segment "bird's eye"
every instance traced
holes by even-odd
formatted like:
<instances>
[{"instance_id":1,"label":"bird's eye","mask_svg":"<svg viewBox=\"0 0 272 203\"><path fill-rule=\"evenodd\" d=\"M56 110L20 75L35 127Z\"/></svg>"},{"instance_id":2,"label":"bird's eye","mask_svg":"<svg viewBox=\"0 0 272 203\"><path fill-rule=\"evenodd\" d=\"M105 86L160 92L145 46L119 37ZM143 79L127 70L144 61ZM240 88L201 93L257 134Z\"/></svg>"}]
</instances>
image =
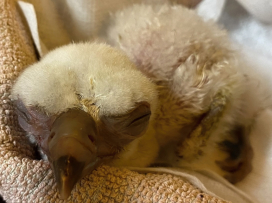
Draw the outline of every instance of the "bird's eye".
<instances>
[{"instance_id":1,"label":"bird's eye","mask_svg":"<svg viewBox=\"0 0 272 203\"><path fill-rule=\"evenodd\" d=\"M128 127L140 125L141 124L148 121L150 119L151 113L152 112L149 112L133 120L128 126Z\"/></svg>"},{"instance_id":2,"label":"bird's eye","mask_svg":"<svg viewBox=\"0 0 272 203\"><path fill-rule=\"evenodd\" d=\"M131 112L128 114L126 119L124 120L123 121L123 126L122 130L125 134L136 137L141 135L147 128L151 114L150 106L148 103L144 102L138 104L137 108L136 108Z\"/></svg>"},{"instance_id":3,"label":"bird's eye","mask_svg":"<svg viewBox=\"0 0 272 203\"><path fill-rule=\"evenodd\" d=\"M151 114L150 105L146 102L142 102L137 104L136 103L137 107L133 109L133 111L121 116L114 116L108 117L110 116L101 117L101 121L104 123L106 128L111 129L115 132L124 135L126 135L136 137L141 136L143 132L147 129L149 122L149 121ZM131 139L131 137L126 138Z\"/></svg>"}]
</instances>

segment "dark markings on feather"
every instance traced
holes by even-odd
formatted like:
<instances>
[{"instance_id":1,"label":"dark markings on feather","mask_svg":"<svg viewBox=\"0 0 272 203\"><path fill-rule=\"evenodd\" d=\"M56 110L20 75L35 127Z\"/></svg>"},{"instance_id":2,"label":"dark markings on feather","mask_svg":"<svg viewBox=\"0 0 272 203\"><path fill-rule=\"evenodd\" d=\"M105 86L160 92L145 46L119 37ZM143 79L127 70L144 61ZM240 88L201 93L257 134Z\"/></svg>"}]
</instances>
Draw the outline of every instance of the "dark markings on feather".
<instances>
[{"instance_id":1,"label":"dark markings on feather","mask_svg":"<svg viewBox=\"0 0 272 203\"><path fill-rule=\"evenodd\" d=\"M251 163L253 156L253 151L248 138L248 134L249 134L251 130L242 125L237 124L230 127L227 135L231 138L218 143L219 148L224 151L230 156L224 160L216 161L216 164L224 171L228 173L224 176L228 181L232 183L236 183L240 181L248 175L252 169Z\"/></svg>"},{"instance_id":2,"label":"dark markings on feather","mask_svg":"<svg viewBox=\"0 0 272 203\"><path fill-rule=\"evenodd\" d=\"M227 133L237 141L235 141L225 140L219 143L219 147L224 151L225 151L229 154L229 158L233 160L236 159L238 159L242 151L245 146L245 127L242 125L236 124L238 125L234 125Z\"/></svg>"}]
</instances>

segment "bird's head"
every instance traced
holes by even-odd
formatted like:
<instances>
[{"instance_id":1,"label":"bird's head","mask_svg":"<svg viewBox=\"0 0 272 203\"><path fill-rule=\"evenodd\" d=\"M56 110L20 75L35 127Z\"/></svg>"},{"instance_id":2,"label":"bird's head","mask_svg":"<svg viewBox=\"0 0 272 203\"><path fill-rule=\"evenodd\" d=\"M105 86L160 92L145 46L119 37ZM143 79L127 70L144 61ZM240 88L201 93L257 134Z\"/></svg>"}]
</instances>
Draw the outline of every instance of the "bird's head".
<instances>
[{"instance_id":1,"label":"bird's head","mask_svg":"<svg viewBox=\"0 0 272 203\"><path fill-rule=\"evenodd\" d=\"M12 97L17 108L19 123L24 130L33 135L41 148L47 156L51 166L53 168L60 193L63 198L67 198L76 182L105 161L112 158L121 153L125 153L122 149L144 135L156 106L156 89L152 82L139 71L122 52L104 44L90 43L68 45L54 50L48 54L39 62L26 69L17 80L12 90Z\"/></svg>"}]
</instances>

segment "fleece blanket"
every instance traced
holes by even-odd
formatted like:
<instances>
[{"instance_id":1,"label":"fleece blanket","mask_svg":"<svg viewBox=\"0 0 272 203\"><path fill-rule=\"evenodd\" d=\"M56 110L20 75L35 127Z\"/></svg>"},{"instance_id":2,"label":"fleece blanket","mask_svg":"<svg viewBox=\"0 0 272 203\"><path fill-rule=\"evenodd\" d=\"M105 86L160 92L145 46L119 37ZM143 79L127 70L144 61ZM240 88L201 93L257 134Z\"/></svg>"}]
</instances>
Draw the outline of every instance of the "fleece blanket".
<instances>
[{"instance_id":1,"label":"fleece blanket","mask_svg":"<svg viewBox=\"0 0 272 203\"><path fill-rule=\"evenodd\" d=\"M81 12L79 16L66 11L77 1L66 2L63 8L60 4L61 0L54 4L49 0L40 1L30 0L28 5L20 2L21 10L17 6L17 2L10 0L1 0L0 5L0 93L1 98L0 105L0 194L6 202L221 202L257 202L252 198L213 173L185 170L158 168L146 168L142 169L134 168L128 169L103 166L99 168L79 182L74 189L70 198L66 201L59 199L52 171L46 161L34 159L34 150L18 125L16 116L9 95L13 82L24 68L37 60L37 55L41 56L54 47L68 43L72 40L84 39L83 33L87 34L86 29L92 29L91 32L94 38L98 33L99 24L92 23L90 27L83 26L90 21L79 20L87 13ZM106 17L97 11L111 11L119 6L127 5L124 0L118 0L111 4L98 3L94 0L86 4L96 18L95 22L103 22ZM69 19L70 25L81 23L80 29L74 29L62 23L61 18ZM186 3L193 8L199 1L192 4L187 1L177 0L176 3ZM27 8L35 12L25 12L24 19L20 12ZM64 15L58 16L58 12ZM45 16L46 11L49 15Z\"/></svg>"}]
</instances>

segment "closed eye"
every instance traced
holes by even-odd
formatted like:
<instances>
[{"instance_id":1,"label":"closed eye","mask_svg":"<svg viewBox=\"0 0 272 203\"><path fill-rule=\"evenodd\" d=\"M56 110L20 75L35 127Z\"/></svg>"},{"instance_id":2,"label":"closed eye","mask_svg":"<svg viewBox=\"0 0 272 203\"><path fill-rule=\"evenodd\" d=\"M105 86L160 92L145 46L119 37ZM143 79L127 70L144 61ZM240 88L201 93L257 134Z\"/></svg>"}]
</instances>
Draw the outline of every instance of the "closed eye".
<instances>
[{"instance_id":1,"label":"closed eye","mask_svg":"<svg viewBox=\"0 0 272 203\"><path fill-rule=\"evenodd\" d=\"M132 125L137 125L144 122L148 121L151 115L151 112L149 112L137 118L132 121L131 122L128 126L129 127Z\"/></svg>"},{"instance_id":2,"label":"closed eye","mask_svg":"<svg viewBox=\"0 0 272 203\"><path fill-rule=\"evenodd\" d=\"M139 102L141 103L137 103L137 107L132 111L127 114L122 116L102 117L101 119L105 125L106 126L108 126L108 128L121 135L129 135L127 138L131 140L131 137L128 137L130 136L137 137L137 136L141 136L143 132L147 129L149 122L149 121L151 114L150 105L146 102Z\"/></svg>"}]
</instances>

